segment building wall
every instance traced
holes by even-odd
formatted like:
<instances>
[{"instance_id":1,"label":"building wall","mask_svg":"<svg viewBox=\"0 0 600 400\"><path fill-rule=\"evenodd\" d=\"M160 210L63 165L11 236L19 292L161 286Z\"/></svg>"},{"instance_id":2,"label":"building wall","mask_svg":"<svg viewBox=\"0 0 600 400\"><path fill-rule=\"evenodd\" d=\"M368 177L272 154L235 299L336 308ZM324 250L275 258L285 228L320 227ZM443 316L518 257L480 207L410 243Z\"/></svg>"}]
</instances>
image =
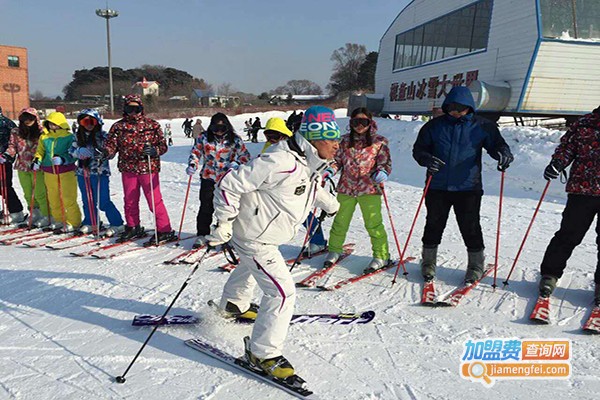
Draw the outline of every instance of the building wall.
<instances>
[{"instance_id":1,"label":"building wall","mask_svg":"<svg viewBox=\"0 0 600 400\"><path fill-rule=\"evenodd\" d=\"M427 112L441 105L452 84L448 83L445 92L441 87L434 99L427 96L423 98L405 101L391 101L390 90L394 84L428 81L432 78L450 81L457 75L462 74L463 85L467 83L467 73L471 72L471 77L493 84L495 82L508 82L511 87L511 98L507 108L516 110L522 91L526 75L534 53L537 40L537 21L536 0L494 0L489 38L487 50L483 52L459 56L453 59L443 60L415 67L393 71L393 63L396 35L458 9L476 2L475 0L415 0L396 18L380 41L380 51L376 74L376 93L385 95L384 113L402 113L406 114Z\"/></svg>"},{"instance_id":2,"label":"building wall","mask_svg":"<svg viewBox=\"0 0 600 400\"><path fill-rule=\"evenodd\" d=\"M0 105L3 110L3 114L13 119L17 119L20 110L30 105L29 100L28 66L27 49L20 47L8 46L0 45ZM8 56L17 56L19 59L19 67L8 67ZM10 93L12 89L15 93Z\"/></svg>"},{"instance_id":3,"label":"building wall","mask_svg":"<svg viewBox=\"0 0 600 400\"><path fill-rule=\"evenodd\" d=\"M600 103L600 44L570 42L542 41L537 54L523 101L522 109L531 111L542 110L572 110L574 115L589 112L597 107Z\"/></svg>"}]
</instances>

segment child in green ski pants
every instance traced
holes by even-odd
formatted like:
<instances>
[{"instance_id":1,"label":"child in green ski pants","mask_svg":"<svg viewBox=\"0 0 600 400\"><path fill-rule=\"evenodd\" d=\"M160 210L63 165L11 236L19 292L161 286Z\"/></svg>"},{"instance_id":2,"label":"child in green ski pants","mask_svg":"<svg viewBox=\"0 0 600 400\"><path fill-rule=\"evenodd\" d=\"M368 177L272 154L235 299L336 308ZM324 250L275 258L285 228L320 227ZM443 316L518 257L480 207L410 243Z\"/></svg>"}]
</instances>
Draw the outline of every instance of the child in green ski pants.
<instances>
[{"instance_id":1,"label":"child in green ski pants","mask_svg":"<svg viewBox=\"0 0 600 400\"><path fill-rule=\"evenodd\" d=\"M365 108L357 108L352 112L350 122L350 133L343 136L335 158L334 169L341 170L341 176L337 187L338 193L337 200L341 204L332 225L329 241L329 252L325 261L326 265L336 263L343 251L343 246L349 226L357 204L360 206L366 229L371 239L373 258L364 272L369 272L385 267L389 262L389 250L387 236L383 222L381 206L381 190L379 185L386 181L391 171L391 161L388 143L387 139L380 135L376 134L377 128L376 122L372 118L372 114Z\"/></svg>"}]
</instances>

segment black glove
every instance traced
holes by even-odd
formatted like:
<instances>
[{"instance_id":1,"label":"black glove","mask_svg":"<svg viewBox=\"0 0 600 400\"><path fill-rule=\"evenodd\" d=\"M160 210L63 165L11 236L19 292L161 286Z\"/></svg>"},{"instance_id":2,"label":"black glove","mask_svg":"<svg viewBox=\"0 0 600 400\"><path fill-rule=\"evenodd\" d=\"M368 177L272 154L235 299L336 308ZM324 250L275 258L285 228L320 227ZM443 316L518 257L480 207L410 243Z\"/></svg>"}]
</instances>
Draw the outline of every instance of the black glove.
<instances>
[{"instance_id":1,"label":"black glove","mask_svg":"<svg viewBox=\"0 0 600 400\"><path fill-rule=\"evenodd\" d=\"M321 221L325 220L325 218L330 217L334 217L337 213L337 211L332 213L327 213L326 211L322 210L320 216L317 218Z\"/></svg>"},{"instance_id":2,"label":"black glove","mask_svg":"<svg viewBox=\"0 0 600 400\"><path fill-rule=\"evenodd\" d=\"M144 145L143 152L146 156L156 157L158 154L158 152L156 148L152 146L148 143L147 143Z\"/></svg>"},{"instance_id":3,"label":"black glove","mask_svg":"<svg viewBox=\"0 0 600 400\"><path fill-rule=\"evenodd\" d=\"M431 156L427 162L426 166L427 168L427 173L428 175L432 175L438 172L445 165L444 161L432 155Z\"/></svg>"},{"instance_id":4,"label":"black glove","mask_svg":"<svg viewBox=\"0 0 600 400\"><path fill-rule=\"evenodd\" d=\"M498 171L505 171L510 165L514 159L514 157L508 148L505 147L498 151L498 165L497 167Z\"/></svg>"},{"instance_id":5,"label":"black glove","mask_svg":"<svg viewBox=\"0 0 600 400\"><path fill-rule=\"evenodd\" d=\"M543 175L546 180L556 179L564 169L561 162L557 160L552 160L549 164L545 169Z\"/></svg>"}]
</instances>

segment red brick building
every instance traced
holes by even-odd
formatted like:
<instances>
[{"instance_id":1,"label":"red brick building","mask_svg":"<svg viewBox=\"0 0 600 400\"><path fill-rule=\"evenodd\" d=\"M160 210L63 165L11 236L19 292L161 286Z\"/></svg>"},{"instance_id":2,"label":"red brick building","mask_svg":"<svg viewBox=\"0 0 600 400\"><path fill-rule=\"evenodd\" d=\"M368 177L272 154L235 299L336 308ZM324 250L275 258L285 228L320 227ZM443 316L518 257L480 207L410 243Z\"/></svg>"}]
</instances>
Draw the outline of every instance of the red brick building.
<instances>
[{"instance_id":1,"label":"red brick building","mask_svg":"<svg viewBox=\"0 0 600 400\"><path fill-rule=\"evenodd\" d=\"M30 106L29 97L28 66L27 52L26 48L10 46L0 45L0 106L3 110L3 114L13 119L17 119L19 110Z\"/></svg>"}]
</instances>

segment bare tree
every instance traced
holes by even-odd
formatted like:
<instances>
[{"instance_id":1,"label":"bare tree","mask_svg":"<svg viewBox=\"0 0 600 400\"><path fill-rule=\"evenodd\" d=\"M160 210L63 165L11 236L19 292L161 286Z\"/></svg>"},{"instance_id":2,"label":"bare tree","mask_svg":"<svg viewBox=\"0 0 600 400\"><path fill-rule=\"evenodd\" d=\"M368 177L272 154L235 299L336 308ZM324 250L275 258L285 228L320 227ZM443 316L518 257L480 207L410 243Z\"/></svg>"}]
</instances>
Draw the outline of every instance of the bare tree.
<instances>
[{"instance_id":1,"label":"bare tree","mask_svg":"<svg viewBox=\"0 0 600 400\"><path fill-rule=\"evenodd\" d=\"M223 96L228 96L234 91L232 88L232 84L229 82L224 82L218 86L217 91L218 95Z\"/></svg>"},{"instance_id":2,"label":"bare tree","mask_svg":"<svg viewBox=\"0 0 600 400\"><path fill-rule=\"evenodd\" d=\"M308 95L319 95L323 93L322 88L318 84L314 82L309 80L304 79L302 80L291 80L287 82L284 86L280 86L270 92L275 94Z\"/></svg>"},{"instance_id":3,"label":"bare tree","mask_svg":"<svg viewBox=\"0 0 600 400\"><path fill-rule=\"evenodd\" d=\"M331 59L334 63L333 70L328 87L330 91L334 94L357 89L358 80L360 68L365 60L367 52L365 46L353 43L346 43L344 47L340 47L332 53Z\"/></svg>"},{"instance_id":4,"label":"bare tree","mask_svg":"<svg viewBox=\"0 0 600 400\"><path fill-rule=\"evenodd\" d=\"M31 99L36 100L43 100L45 97L41 90L36 90L30 95Z\"/></svg>"}]
</instances>

